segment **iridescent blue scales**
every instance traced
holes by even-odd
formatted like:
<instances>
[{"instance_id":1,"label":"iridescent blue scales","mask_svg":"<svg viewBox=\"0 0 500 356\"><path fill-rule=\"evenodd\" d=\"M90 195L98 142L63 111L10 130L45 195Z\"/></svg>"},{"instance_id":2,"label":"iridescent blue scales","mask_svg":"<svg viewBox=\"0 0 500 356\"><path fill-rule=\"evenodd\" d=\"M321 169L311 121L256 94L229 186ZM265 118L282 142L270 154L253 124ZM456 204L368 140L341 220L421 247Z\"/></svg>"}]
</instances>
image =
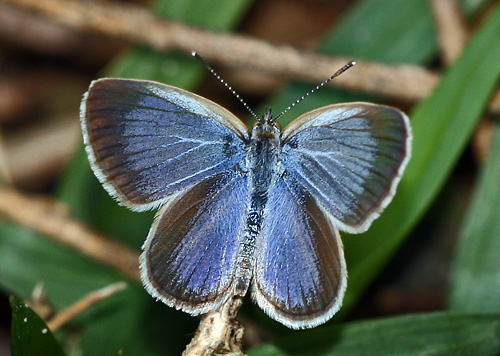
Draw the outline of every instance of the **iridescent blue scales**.
<instances>
[{"instance_id":1,"label":"iridescent blue scales","mask_svg":"<svg viewBox=\"0 0 500 356\"><path fill-rule=\"evenodd\" d=\"M354 233L365 231L391 200L410 156L411 134L408 117L396 108L359 102L326 106L302 115L281 132L269 111L258 121L250 134L242 122L227 110L206 99L181 89L150 81L115 79L100 79L92 83L82 102L81 117L84 140L91 165L97 177L108 192L122 204L134 210L142 211L162 206L144 243L141 264L142 280L148 292L168 305L195 315L213 310L235 295L245 295L250 288L253 298L269 316L289 327L296 329L314 327L330 319L340 309L347 282L346 265L338 229Z\"/></svg>"}]
</instances>

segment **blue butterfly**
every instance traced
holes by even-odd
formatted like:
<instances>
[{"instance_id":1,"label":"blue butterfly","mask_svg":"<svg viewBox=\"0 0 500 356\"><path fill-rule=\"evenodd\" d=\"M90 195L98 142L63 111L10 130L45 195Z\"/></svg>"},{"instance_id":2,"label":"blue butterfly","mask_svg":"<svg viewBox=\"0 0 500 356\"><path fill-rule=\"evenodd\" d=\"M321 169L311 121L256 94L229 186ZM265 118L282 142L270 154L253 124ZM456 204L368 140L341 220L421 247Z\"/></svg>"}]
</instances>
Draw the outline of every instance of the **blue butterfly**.
<instances>
[{"instance_id":1,"label":"blue butterfly","mask_svg":"<svg viewBox=\"0 0 500 356\"><path fill-rule=\"evenodd\" d=\"M234 296L244 296L250 287L253 299L272 318L291 328L297 329L314 327L329 320L340 308L347 285L347 272L339 230L355 233L363 233L391 201L410 156L411 131L407 115L392 107L359 102L326 106L300 116L282 131L269 110L255 123L250 134L244 123L224 108L209 100L182 89L151 81L120 79L99 79L92 83L82 102L81 118L84 141L93 171L108 192L121 204L138 212L161 207L144 244L140 260L143 285L150 294L170 306L195 315L212 311Z\"/></svg>"}]
</instances>

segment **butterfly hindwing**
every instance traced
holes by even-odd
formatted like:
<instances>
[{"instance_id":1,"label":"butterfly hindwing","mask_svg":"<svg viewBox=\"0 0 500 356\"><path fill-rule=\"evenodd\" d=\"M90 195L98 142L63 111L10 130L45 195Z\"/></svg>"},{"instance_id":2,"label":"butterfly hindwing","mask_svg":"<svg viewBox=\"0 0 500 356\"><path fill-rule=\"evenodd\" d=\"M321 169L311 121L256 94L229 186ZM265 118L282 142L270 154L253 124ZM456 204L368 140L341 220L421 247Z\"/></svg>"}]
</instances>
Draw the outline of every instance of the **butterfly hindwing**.
<instances>
[{"instance_id":1,"label":"butterfly hindwing","mask_svg":"<svg viewBox=\"0 0 500 356\"><path fill-rule=\"evenodd\" d=\"M347 282L347 275L341 240L339 234L321 207L313 197L290 176L285 173L282 177L278 178L270 193L263 228L257 244L253 289L253 297L264 311L274 319L289 327L297 329L316 326L326 321L340 308Z\"/></svg>"},{"instance_id":2,"label":"butterfly hindwing","mask_svg":"<svg viewBox=\"0 0 500 356\"><path fill-rule=\"evenodd\" d=\"M392 107L359 102L328 106L306 113L291 123L282 133L283 145L281 159L287 171L324 206L329 213L333 215L339 228L353 233L365 231L391 200L410 155L411 134L408 119L404 113Z\"/></svg>"},{"instance_id":3,"label":"butterfly hindwing","mask_svg":"<svg viewBox=\"0 0 500 356\"><path fill-rule=\"evenodd\" d=\"M245 231L245 226L249 203L249 185L247 176L236 170L230 170L216 175L176 195L160 210L143 247L144 252L141 257L141 274L143 282L150 294L160 299L168 305L195 315L213 310L234 294L234 284L237 258Z\"/></svg>"},{"instance_id":4,"label":"butterfly hindwing","mask_svg":"<svg viewBox=\"0 0 500 356\"><path fill-rule=\"evenodd\" d=\"M244 142L248 139L247 127L230 112L209 100L184 90L155 82L123 79L100 79L92 83L82 102L81 111L82 129L92 167L96 175L109 193L123 204L135 210L144 210L157 207L164 203L167 197L206 178L227 170L244 159L246 152Z\"/></svg>"}]
</instances>

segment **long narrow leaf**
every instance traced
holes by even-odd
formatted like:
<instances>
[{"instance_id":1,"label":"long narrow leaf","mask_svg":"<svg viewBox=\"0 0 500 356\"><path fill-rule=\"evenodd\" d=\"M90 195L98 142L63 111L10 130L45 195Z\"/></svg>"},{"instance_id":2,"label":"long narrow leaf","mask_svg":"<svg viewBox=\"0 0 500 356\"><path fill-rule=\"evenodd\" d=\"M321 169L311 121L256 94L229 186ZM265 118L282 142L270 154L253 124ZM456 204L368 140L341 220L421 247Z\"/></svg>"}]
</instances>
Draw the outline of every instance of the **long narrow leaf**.
<instances>
[{"instance_id":1,"label":"long narrow leaf","mask_svg":"<svg viewBox=\"0 0 500 356\"><path fill-rule=\"evenodd\" d=\"M276 342L258 346L246 351L251 356L319 355L326 356L346 355L353 356L385 356L389 355L400 356L450 356L471 355L492 356L500 354L500 315L478 316L448 313L432 313L350 323L342 326L331 326L312 331L305 331L298 335L291 335Z\"/></svg>"},{"instance_id":2,"label":"long narrow leaf","mask_svg":"<svg viewBox=\"0 0 500 356\"><path fill-rule=\"evenodd\" d=\"M478 313L500 313L500 183L500 130L497 126L493 143L486 163L475 192L471 208L464 224L457 250L457 256L451 281L451 289L449 298L450 304L450 309L461 312Z\"/></svg>"}]
</instances>

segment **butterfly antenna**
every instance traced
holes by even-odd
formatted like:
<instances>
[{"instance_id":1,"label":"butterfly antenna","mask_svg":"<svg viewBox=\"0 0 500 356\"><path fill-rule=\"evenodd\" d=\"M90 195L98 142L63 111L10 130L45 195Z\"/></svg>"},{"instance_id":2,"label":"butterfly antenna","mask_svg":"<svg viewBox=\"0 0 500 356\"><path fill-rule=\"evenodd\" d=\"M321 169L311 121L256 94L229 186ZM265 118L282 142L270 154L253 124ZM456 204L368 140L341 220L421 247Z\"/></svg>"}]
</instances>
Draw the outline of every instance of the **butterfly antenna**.
<instances>
[{"instance_id":1,"label":"butterfly antenna","mask_svg":"<svg viewBox=\"0 0 500 356\"><path fill-rule=\"evenodd\" d=\"M310 95L316 91L324 86L336 77L337 77L358 63L355 61L351 61L345 65L341 68L338 71L305 94L298 99L289 106L273 119L273 122L277 120L303 100Z\"/></svg>"},{"instance_id":2,"label":"butterfly antenna","mask_svg":"<svg viewBox=\"0 0 500 356\"><path fill-rule=\"evenodd\" d=\"M243 105L250 113L256 120L259 120L258 116L255 113L249 106L232 87L218 74L204 58L200 56L197 52L193 51L192 56L196 58L198 60L230 91Z\"/></svg>"}]
</instances>

